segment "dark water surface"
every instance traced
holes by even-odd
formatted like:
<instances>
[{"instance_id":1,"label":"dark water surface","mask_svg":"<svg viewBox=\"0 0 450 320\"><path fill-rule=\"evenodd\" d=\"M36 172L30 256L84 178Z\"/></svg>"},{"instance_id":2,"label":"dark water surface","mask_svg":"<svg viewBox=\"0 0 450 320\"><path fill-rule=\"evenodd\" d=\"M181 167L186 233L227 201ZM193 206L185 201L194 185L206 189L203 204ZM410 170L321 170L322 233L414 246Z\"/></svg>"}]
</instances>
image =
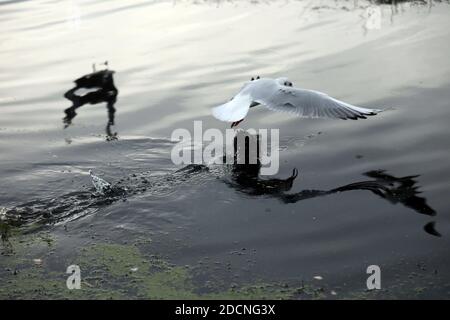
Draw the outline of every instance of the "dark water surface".
<instances>
[{"instance_id":1,"label":"dark water surface","mask_svg":"<svg viewBox=\"0 0 450 320\"><path fill-rule=\"evenodd\" d=\"M312 295L299 291L288 297L349 298L450 298L449 212L450 178L450 87L450 7L446 2L429 5L403 4L399 7L381 6L381 29L365 29L368 2L340 1L198 2L188 1L90 1L0 1L0 202L2 241L0 261L0 296L6 298L33 297L33 290L41 287L40 296L61 297L60 292L48 294L41 282L48 277L65 285L65 267L77 261L83 249L107 244L109 248L138 247L143 256L167 261L172 271L177 267L187 269L196 294L239 288L257 283L276 284L284 288L311 286L315 290ZM229 99L244 82L257 75L268 77L288 76L297 86L323 91L352 104L389 110L367 120L349 121L298 119L254 107L240 128L280 128L280 170L276 182L240 171L194 167L180 172L170 159L172 130L180 127L193 131L193 120L203 120L203 127L224 130L230 125L216 121L210 114L210 108ZM63 98L76 79L92 71L92 64L107 61L114 74L114 85L82 102ZM86 279L83 292L88 298L90 288L97 286L128 297L185 297L182 293L166 293L165 284L158 283L161 294L138 294L118 279L113 287ZM127 192L105 197L94 196L88 173L90 169L106 180L127 188ZM382 271L382 291L366 293L367 265L379 265ZM79 107L63 127L64 110L78 103ZM288 179L296 168L299 176Z\"/></svg>"}]
</instances>

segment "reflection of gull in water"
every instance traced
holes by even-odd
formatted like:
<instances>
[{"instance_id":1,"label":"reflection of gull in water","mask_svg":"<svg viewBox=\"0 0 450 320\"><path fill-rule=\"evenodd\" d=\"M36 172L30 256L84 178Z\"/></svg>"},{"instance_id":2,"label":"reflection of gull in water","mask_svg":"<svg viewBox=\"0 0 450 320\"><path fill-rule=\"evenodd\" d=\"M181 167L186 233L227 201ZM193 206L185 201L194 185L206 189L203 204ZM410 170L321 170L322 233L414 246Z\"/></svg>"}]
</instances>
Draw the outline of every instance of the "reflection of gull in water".
<instances>
[{"instance_id":1,"label":"reflection of gull in water","mask_svg":"<svg viewBox=\"0 0 450 320\"><path fill-rule=\"evenodd\" d=\"M246 116L250 108L261 104L274 111L285 112L293 114L300 117L317 118L323 117L339 119L353 119L351 120L364 119L368 116L374 115L382 110L370 109L354 106L331 97L324 93L316 91L304 89L294 88L292 83L286 77L275 79L257 77L257 78L245 83L241 90L228 102L217 107L212 110L214 117L222 121L232 122L232 127L238 125Z\"/></svg>"}]
</instances>

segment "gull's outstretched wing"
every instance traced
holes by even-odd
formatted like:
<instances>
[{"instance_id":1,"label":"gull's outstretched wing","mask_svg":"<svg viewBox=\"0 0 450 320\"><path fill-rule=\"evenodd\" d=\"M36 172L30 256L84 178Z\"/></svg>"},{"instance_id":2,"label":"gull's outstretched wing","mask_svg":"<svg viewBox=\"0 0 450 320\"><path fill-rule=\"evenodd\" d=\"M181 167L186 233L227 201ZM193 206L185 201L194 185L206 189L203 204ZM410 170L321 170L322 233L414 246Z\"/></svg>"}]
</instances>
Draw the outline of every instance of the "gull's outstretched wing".
<instances>
[{"instance_id":1,"label":"gull's outstretched wing","mask_svg":"<svg viewBox=\"0 0 450 320\"><path fill-rule=\"evenodd\" d=\"M301 117L318 118L323 117L343 119L364 119L368 116L376 114L382 110L363 108L351 105L331 97L323 93L316 91L303 89L299 89L285 86L278 85L271 90L257 93L254 101L266 106L270 110L290 113Z\"/></svg>"},{"instance_id":2,"label":"gull's outstretched wing","mask_svg":"<svg viewBox=\"0 0 450 320\"><path fill-rule=\"evenodd\" d=\"M213 116L218 119L222 121L235 122L244 119L248 112L252 101L250 95L246 94L237 94L233 99L226 103L212 109Z\"/></svg>"}]
</instances>

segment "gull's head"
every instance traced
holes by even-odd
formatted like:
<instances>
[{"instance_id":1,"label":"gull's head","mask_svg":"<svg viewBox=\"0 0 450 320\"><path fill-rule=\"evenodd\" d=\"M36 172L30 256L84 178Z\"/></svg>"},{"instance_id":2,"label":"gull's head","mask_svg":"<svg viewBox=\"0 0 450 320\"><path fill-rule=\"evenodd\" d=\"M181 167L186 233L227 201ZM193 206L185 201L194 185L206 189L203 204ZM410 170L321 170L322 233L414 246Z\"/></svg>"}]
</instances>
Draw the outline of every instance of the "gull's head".
<instances>
[{"instance_id":1,"label":"gull's head","mask_svg":"<svg viewBox=\"0 0 450 320\"><path fill-rule=\"evenodd\" d=\"M280 77L282 78L277 78L275 81L280 85L291 87L293 86L293 83L286 77Z\"/></svg>"}]
</instances>

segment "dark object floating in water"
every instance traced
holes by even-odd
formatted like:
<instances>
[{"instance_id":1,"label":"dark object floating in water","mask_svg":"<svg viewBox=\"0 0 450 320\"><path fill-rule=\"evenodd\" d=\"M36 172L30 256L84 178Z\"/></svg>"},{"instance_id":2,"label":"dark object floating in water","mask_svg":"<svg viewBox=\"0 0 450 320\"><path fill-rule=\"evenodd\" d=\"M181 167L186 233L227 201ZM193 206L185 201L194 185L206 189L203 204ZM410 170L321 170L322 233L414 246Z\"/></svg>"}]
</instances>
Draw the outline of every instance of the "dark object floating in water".
<instances>
[{"instance_id":1,"label":"dark object floating in water","mask_svg":"<svg viewBox=\"0 0 450 320\"><path fill-rule=\"evenodd\" d=\"M67 91L63 96L74 104L71 107L64 110L66 115L63 120L64 128L66 128L72 124L72 120L77 116L76 110L86 104L96 104L106 102L108 111L108 122L106 128L106 135L108 141L117 139L117 132L112 133L110 127L114 125L116 108L114 106L117 100L118 90L115 86L113 77L114 71L106 69L105 70L95 71L95 63L93 66L94 71L75 80L75 87ZM97 89L97 90L89 92L83 95L79 95L75 92L80 89ZM107 62L104 63L107 67Z\"/></svg>"}]
</instances>

